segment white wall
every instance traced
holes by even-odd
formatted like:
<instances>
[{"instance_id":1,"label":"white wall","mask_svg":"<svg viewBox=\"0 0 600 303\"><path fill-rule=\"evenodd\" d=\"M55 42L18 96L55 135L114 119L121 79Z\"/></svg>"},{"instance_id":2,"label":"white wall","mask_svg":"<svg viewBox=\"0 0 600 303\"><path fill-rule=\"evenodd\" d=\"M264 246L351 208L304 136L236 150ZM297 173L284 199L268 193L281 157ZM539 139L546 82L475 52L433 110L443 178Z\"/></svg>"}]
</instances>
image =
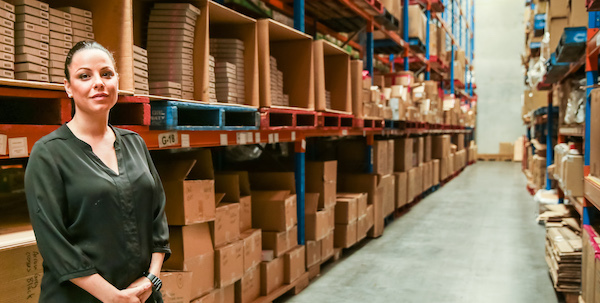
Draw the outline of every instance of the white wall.
<instances>
[{"instance_id":1,"label":"white wall","mask_svg":"<svg viewBox=\"0 0 600 303\"><path fill-rule=\"evenodd\" d=\"M478 152L484 154L494 154L499 152L499 142L512 142L525 133L525 128L520 117L521 111L521 95L524 89L523 81L524 77L520 57L524 50L524 28L523 19L525 7L524 0L475 0L475 57L474 61L478 100L478 112L476 128L476 141L478 145Z\"/></svg>"}]
</instances>

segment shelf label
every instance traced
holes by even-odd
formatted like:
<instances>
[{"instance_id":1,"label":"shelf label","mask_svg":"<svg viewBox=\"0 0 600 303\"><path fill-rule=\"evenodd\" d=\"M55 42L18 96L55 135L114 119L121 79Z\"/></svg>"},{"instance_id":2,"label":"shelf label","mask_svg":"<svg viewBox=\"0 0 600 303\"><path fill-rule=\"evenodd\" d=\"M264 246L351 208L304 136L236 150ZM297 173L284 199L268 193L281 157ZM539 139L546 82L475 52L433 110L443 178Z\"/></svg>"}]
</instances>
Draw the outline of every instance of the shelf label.
<instances>
[{"instance_id":1,"label":"shelf label","mask_svg":"<svg viewBox=\"0 0 600 303\"><path fill-rule=\"evenodd\" d=\"M228 135L226 134L220 134L220 145L225 146L229 145L228 144Z\"/></svg>"},{"instance_id":2,"label":"shelf label","mask_svg":"<svg viewBox=\"0 0 600 303\"><path fill-rule=\"evenodd\" d=\"M253 133L251 132L247 132L246 135L246 139L247 143L253 143Z\"/></svg>"},{"instance_id":3,"label":"shelf label","mask_svg":"<svg viewBox=\"0 0 600 303\"><path fill-rule=\"evenodd\" d=\"M247 144L247 138L246 133L242 132L238 132L237 134L236 132L236 141L238 145L243 145Z\"/></svg>"},{"instance_id":4,"label":"shelf label","mask_svg":"<svg viewBox=\"0 0 600 303\"><path fill-rule=\"evenodd\" d=\"M268 143L274 143L274 134L272 133L268 135Z\"/></svg>"},{"instance_id":5,"label":"shelf label","mask_svg":"<svg viewBox=\"0 0 600 303\"><path fill-rule=\"evenodd\" d=\"M297 132L293 131L291 133L291 141L296 141L296 133Z\"/></svg>"},{"instance_id":6,"label":"shelf label","mask_svg":"<svg viewBox=\"0 0 600 303\"><path fill-rule=\"evenodd\" d=\"M345 128L343 131L342 129L342 134L343 136L347 136L348 134L348 132Z\"/></svg>"},{"instance_id":7,"label":"shelf label","mask_svg":"<svg viewBox=\"0 0 600 303\"><path fill-rule=\"evenodd\" d=\"M363 137L366 137L366 132L367 131L363 130Z\"/></svg>"},{"instance_id":8,"label":"shelf label","mask_svg":"<svg viewBox=\"0 0 600 303\"><path fill-rule=\"evenodd\" d=\"M274 136L274 142L277 143L279 142L279 133L275 133Z\"/></svg>"},{"instance_id":9,"label":"shelf label","mask_svg":"<svg viewBox=\"0 0 600 303\"><path fill-rule=\"evenodd\" d=\"M19 137L17 138L12 138L8 139L9 158L26 157L28 156L28 152L27 139L26 137Z\"/></svg>"},{"instance_id":10,"label":"shelf label","mask_svg":"<svg viewBox=\"0 0 600 303\"><path fill-rule=\"evenodd\" d=\"M7 135L0 134L0 155L6 155L7 153Z\"/></svg>"},{"instance_id":11,"label":"shelf label","mask_svg":"<svg viewBox=\"0 0 600 303\"><path fill-rule=\"evenodd\" d=\"M190 138L189 134L181 134L181 147L184 148L190 147Z\"/></svg>"},{"instance_id":12,"label":"shelf label","mask_svg":"<svg viewBox=\"0 0 600 303\"><path fill-rule=\"evenodd\" d=\"M256 132L258 133L255 133L255 143L260 143L261 141L261 137L260 132Z\"/></svg>"},{"instance_id":13,"label":"shelf label","mask_svg":"<svg viewBox=\"0 0 600 303\"><path fill-rule=\"evenodd\" d=\"M160 148L171 146L178 145L178 137L177 132L169 132L165 133L162 133L158 135L158 139L159 147Z\"/></svg>"},{"instance_id":14,"label":"shelf label","mask_svg":"<svg viewBox=\"0 0 600 303\"><path fill-rule=\"evenodd\" d=\"M306 141L307 140L303 139L301 141L302 150L304 150L305 152L306 148Z\"/></svg>"}]
</instances>

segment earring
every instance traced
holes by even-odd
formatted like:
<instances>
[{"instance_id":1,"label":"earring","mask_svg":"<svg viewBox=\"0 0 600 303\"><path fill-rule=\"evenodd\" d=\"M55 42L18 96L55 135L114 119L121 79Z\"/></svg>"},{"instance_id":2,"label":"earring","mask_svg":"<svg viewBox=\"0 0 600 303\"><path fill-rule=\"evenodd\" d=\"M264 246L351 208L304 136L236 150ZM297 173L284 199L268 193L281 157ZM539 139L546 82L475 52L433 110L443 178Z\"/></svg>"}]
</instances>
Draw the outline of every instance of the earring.
<instances>
[{"instance_id":1,"label":"earring","mask_svg":"<svg viewBox=\"0 0 600 303\"><path fill-rule=\"evenodd\" d=\"M68 94L68 98L72 98L72 95L70 94Z\"/></svg>"}]
</instances>

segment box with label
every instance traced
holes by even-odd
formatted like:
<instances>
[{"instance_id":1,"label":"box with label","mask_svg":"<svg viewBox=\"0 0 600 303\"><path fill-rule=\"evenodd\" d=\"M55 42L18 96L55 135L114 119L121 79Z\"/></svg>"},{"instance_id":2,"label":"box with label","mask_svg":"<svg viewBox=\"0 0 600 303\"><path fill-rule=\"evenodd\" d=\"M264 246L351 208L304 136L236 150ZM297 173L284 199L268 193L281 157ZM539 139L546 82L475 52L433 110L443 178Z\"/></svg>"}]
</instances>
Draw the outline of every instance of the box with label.
<instances>
[{"instance_id":1,"label":"box with label","mask_svg":"<svg viewBox=\"0 0 600 303\"><path fill-rule=\"evenodd\" d=\"M213 236L214 247L218 247L238 240L240 235L239 224L240 205L237 203L220 203L216 208L214 222L210 222L211 229Z\"/></svg>"},{"instance_id":2,"label":"box with label","mask_svg":"<svg viewBox=\"0 0 600 303\"><path fill-rule=\"evenodd\" d=\"M257 229L251 229L242 233L240 237L244 244L244 272L246 272L251 268L257 266L261 262L262 250L262 234L261 230Z\"/></svg>"},{"instance_id":3,"label":"box with label","mask_svg":"<svg viewBox=\"0 0 600 303\"><path fill-rule=\"evenodd\" d=\"M162 295L163 301L165 303L172 303L189 302L191 293L193 273L189 272L179 271L164 271L160 273L160 278L162 281L162 287L160 291Z\"/></svg>"}]
</instances>

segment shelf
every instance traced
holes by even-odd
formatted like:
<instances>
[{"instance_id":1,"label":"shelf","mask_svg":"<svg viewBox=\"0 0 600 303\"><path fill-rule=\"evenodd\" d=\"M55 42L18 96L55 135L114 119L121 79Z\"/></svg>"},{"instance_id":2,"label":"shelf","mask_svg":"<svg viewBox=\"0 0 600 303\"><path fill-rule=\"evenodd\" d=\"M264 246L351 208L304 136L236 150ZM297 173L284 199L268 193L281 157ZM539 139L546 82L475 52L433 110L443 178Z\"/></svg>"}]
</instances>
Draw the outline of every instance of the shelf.
<instances>
[{"instance_id":1,"label":"shelf","mask_svg":"<svg viewBox=\"0 0 600 303\"><path fill-rule=\"evenodd\" d=\"M584 182L584 196L588 203L591 203L591 205L588 204L583 206L592 206L596 208L596 209L600 209L600 179L592 176L586 176Z\"/></svg>"},{"instance_id":2,"label":"shelf","mask_svg":"<svg viewBox=\"0 0 600 303\"><path fill-rule=\"evenodd\" d=\"M581 126L565 127L560 127L559 130L559 135L565 136L578 137L583 137L584 135L584 128L582 124Z\"/></svg>"},{"instance_id":3,"label":"shelf","mask_svg":"<svg viewBox=\"0 0 600 303\"><path fill-rule=\"evenodd\" d=\"M459 44L457 42L452 33L452 29L451 28L438 14L434 14L436 20L437 19L439 21L442 26L442 27L450 38L453 44L459 47L460 48Z\"/></svg>"},{"instance_id":4,"label":"shelf","mask_svg":"<svg viewBox=\"0 0 600 303\"><path fill-rule=\"evenodd\" d=\"M424 9L428 8L427 7L427 2L431 2L431 11L434 12L442 12L446 9L445 8L441 0L410 0L410 5L418 4Z\"/></svg>"}]
</instances>

